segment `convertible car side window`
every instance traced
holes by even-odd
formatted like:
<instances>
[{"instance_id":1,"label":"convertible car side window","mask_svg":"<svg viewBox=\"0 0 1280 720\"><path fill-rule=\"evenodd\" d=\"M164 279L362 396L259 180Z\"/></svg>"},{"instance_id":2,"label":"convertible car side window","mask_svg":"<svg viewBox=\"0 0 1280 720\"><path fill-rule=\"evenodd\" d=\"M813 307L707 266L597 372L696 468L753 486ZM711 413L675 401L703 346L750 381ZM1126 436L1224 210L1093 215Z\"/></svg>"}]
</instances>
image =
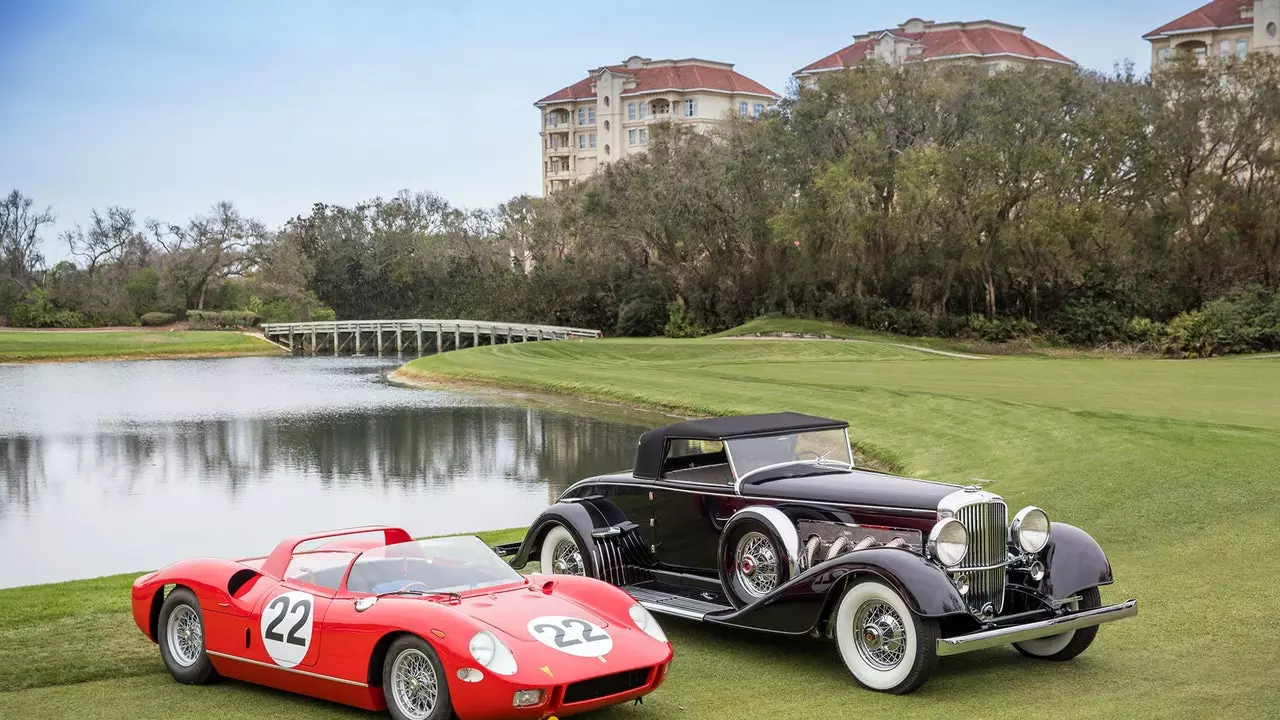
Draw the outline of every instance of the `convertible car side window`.
<instances>
[{"instance_id":1,"label":"convertible car side window","mask_svg":"<svg viewBox=\"0 0 1280 720\"><path fill-rule=\"evenodd\" d=\"M733 484L733 477L728 462L728 458L723 442L718 440L674 439L668 441L663 464L663 479L679 482L690 482L728 486Z\"/></svg>"}]
</instances>

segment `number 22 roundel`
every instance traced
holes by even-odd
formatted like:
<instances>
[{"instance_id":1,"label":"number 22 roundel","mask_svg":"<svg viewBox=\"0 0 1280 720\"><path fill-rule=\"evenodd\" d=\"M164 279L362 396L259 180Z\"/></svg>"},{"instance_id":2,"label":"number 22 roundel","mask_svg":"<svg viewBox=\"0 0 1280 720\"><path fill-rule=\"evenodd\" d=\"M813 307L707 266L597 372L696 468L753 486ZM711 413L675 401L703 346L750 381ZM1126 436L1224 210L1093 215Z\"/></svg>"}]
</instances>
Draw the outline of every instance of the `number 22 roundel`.
<instances>
[{"instance_id":1,"label":"number 22 roundel","mask_svg":"<svg viewBox=\"0 0 1280 720\"><path fill-rule=\"evenodd\" d=\"M285 667L295 667L304 659L311 643L314 612L314 597L306 592L292 591L274 597L264 607L260 625L260 633L267 653L276 664Z\"/></svg>"},{"instance_id":2,"label":"number 22 roundel","mask_svg":"<svg viewBox=\"0 0 1280 720\"><path fill-rule=\"evenodd\" d=\"M610 652L613 645L612 638L603 628L580 618L557 616L544 616L535 618L528 623L528 630L534 638L545 645L568 654L589 658L602 657Z\"/></svg>"}]
</instances>

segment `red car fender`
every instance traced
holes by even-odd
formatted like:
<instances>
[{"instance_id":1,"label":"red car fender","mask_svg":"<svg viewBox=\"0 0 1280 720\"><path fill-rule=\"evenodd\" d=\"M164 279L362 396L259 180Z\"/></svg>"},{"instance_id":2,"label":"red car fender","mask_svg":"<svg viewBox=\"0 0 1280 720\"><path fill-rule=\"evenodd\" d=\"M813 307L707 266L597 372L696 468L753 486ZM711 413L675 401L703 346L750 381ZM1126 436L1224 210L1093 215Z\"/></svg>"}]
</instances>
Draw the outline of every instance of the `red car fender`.
<instances>
[{"instance_id":1,"label":"red car fender","mask_svg":"<svg viewBox=\"0 0 1280 720\"><path fill-rule=\"evenodd\" d=\"M180 561L138 578L132 585L132 614L139 629L153 642L157 641L155 624L158 620L166 584L186 587L194 593L203 613L218 613L240 617L246 617L251 614L256 595L254 591L264 578L260 573L239 563L227 560L200 558Z\"/></svg>"},{"instance_id":2,"label":"red car fender","mask_svg":"<svg viewBox=\"0 0 1280 720\"><path fill-rule=\"evenodd\" d=\"M549 592L572 600L586 609L602 616L611 624L615 624L632 629L639 629L630 616L630 608L638 602L624 591L608 583L591 578L569 575L546 575L534 574L529 576L530 584L544 592Z\"/></svg>"}]
</instances>

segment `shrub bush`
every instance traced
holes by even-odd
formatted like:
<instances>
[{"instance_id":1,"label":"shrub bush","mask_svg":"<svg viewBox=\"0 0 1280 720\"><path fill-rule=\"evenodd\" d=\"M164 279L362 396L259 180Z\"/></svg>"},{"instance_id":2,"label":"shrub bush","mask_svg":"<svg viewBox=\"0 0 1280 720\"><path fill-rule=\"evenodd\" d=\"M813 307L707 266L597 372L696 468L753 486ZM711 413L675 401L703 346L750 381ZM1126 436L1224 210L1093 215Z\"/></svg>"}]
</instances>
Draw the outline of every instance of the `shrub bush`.
<instances>
[{"instance_id":1,"label":"shrub bush","mask_svg":"<svg viewBox=\"0 0 1280 720\"><path fill-rule=\"evenodd\" d=\"M679 300L671 302L668 306L668 320L664 328L664 335L671 338L693 338L708 334L706 329L689 321L683 304Z\"/></svg>"},{"instance_id":2,"label":"shrub bush","mask_svg":"<svg viewBox=\"0 0 1280 720\"><path fill-rule=\"evenodd\" d=\"M618 311L616 331L619 336L648 337L663 335L669 319L669 311L665 293L661 287L652 283L642 283L631 287L624 297Z\"/></svg>"},{"instance_id":3,"label":"shrub bush","mask_svg":"<svg viewBox=\"0 0 1280 720\"><path fill-rule=\"evenodd\" d=\"M186 315L192 330L227 330L253 327L259 324L260 318L256 313L245 311L211 311L189 310Z\"/></svg>"},{"instance_id":4,"label":"shrub bush","mask_svg":"<svg viewBox=\"0 0 1280 720\"><path fill-rule=\"evenodd\" d=\"M1073 300L1053 319L1052 326L1062 340L1069 344L1081 346L1096 346L1126 339L1128 319L1112 301L1089 299Z\"/></svg>"},{"instance_id":5,"label":"shrub bush","mask_svg":"<svg viewBox=\"0 0 1280 720\"><path fill-rule=\"evenodd\" d=\"M143 326L155 327L168 325L174 323L177 318L176 314L163 312L150 312L141 316L140 321Z\"/></svg>"},{"instance_id":6,"label":"shrub bush","mask_svg":"<svg viewBox=\"0 0 1280 720\"><path fill-rule=\"evenodd\" d=\"M960 334L990 342L1010 342L1014 340L1029 338L1037 333L1037 326L1032 322L1023 318L1010 319L1004 318L990 318L976 313L966 318Z\"/></svg>"},{"instance_id":7,"label":"shrub bush","mask_svg":"<svg viewBox=\"0 0 1280 720\"><path fill-rule=\"evenodd\" d=\"M80 313L55 307L48 291L37 287L28 292L18 304L14 306L9 322L15 327L40 328L77 328L86 326L85 320Z\"/></svg>"},{"instance_id":8,"label":"shrub bush","mask_svg":"<svg viewBox=\"0 0 1280 720\"><path fill-rule=\"evenodd\" d=\"M309 315L310 321L321 322L330 322L335 321L337 316L334 309L324 306L320 306L311 309Z\"/></svg>"}]
</instances>

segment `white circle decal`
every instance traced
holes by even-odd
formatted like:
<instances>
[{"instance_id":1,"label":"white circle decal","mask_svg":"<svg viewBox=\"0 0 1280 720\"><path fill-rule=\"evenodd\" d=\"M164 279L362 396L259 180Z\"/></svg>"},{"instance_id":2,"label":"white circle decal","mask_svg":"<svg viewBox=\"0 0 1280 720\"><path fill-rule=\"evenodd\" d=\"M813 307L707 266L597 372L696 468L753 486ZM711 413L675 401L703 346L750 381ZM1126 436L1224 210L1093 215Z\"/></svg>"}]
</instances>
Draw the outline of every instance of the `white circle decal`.
<instances>
[{"instance_id":1,"label":"white circle decal","mask_svg":"<svg viewBox=\"0 0 1280 720\"><path fill-rule=\"evenodd\" d=\"M610 635L601 627L580 618L557 616L544 616L535 618L528 623L528 630L535 639L548 646L566 653L582 657L602 657L611 651L613 644Z\"/></svg>"},{"instance_id":2,"label":"white circle decal","mask_svg":"<svg viewBox=\"0 0 1280 720\"><path fill-rule=\"evenodd\" d=\"M266 650L273 661L284 667L294 667L301 663L307 653L312 635L314 611L314 597L306 592L292 591L273 597L264 608L260 626L261 636Z\"/></svg>"}]
</instances>

